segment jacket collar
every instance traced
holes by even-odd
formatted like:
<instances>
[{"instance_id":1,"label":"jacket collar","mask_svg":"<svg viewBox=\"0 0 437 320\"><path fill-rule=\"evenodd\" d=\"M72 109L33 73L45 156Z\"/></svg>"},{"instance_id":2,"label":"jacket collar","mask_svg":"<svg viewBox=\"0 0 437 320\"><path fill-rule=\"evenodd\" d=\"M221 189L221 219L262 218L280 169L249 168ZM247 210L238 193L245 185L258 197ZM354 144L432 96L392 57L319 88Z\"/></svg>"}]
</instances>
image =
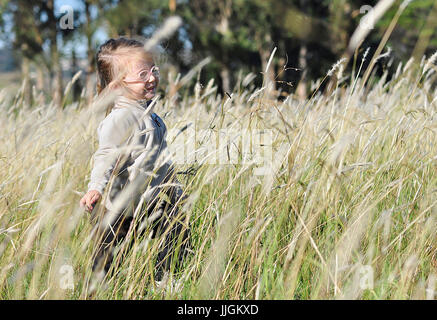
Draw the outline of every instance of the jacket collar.
<instances>
[{"instance_id":1,"label":"jacket collar","mask_svg":"<svg viewBox=\"0 0 437 320\"><path fill-rule=\"evenodd\" d=\"M119 97L118 95L114 102L114 109L118 109L130 107L134 107L139 108L145 111L147 110L152 100L134 100L120 95ZM148 113L152 113L153 110L149 109L151 110L148 110Z\"/></svg>"}]
</instances>

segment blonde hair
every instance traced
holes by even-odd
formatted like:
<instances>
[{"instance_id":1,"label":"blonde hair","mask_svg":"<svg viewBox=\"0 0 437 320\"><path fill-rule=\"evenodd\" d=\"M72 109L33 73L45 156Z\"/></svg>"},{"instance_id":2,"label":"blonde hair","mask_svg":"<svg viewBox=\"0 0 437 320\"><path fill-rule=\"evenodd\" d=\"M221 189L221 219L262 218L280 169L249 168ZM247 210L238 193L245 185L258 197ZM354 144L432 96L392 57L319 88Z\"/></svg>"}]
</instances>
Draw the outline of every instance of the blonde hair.
<instances>
[{"instance_id":1,"label":"blonde hair","mask_svg":"<svg viewBox=\"0 0 437 320\"><path fill-rule=\"evenodd\" d=\"M128 57L132 55L133 51L131 50L145 54L154 60L154 56L152 52L145 51L143 42L138 40L121 37L115 39L111 38L101 45L96 55L97 71L97 91L98 95L103 94L113 86L118 85L123 89L128 96L129 94L129 89L125 87L121 81L119 81L124 75L126 71L126 63L130 63ZM113 106L113 105L108 108L106 115L109 113Z\"/></svg>"}]
</instances>

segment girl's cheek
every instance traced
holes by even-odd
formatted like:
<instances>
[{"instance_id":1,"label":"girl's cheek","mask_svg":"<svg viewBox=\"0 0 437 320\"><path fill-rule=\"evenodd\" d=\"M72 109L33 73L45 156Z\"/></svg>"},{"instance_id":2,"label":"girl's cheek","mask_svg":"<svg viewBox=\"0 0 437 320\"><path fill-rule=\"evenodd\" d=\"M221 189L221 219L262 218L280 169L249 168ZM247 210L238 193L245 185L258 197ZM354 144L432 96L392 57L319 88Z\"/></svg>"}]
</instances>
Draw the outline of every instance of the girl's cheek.
<instances>
[{"instance_id":1,"label":"girl's cheek","mask_svg":"<svg viewBox=\"0 0 437 320\"><path fill-rule=\"evenodd\" d=\"M141 93L144 91L144 85L142 84L135 84L131 86L131 88L134 92Z\"/></svg>"}]
</instances>

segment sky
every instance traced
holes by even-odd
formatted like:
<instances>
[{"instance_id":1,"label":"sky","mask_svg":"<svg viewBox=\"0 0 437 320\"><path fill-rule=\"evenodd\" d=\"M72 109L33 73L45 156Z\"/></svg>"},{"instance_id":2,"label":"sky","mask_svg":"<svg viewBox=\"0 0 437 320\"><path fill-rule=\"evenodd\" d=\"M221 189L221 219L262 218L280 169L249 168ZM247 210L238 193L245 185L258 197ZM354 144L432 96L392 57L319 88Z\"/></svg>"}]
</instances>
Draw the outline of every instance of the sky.
<instances>
[{"instance_id":1,"label":"sky","mask_svg":"<svg viewBox=\"0 0 437 320\"><path fill-rule=\"evenodd\" d=\"M61 35L58 35L58 46L64 61L68 61L71 56L74 48L76 56L79 60L86 59L87 55L87 41L84 35L79 33L73 34L73 39L64 44ZM55 14L59 19L59 24L62 19L62 17L67 15L67 11L60 9L64 6L69 6L74 11L78 11L83 12L85 8L83 2L79 0L54 0L55 10ZM93 35L93 45L96 47L108 39L108 35L104 28L100 27ZM11 16L4 16L6 32L10 32L7 38L13 38L12 28L13 26L13 21ZM190 50L192 46L184 29L185 28L181 28L179 35L184 42L184 46L186 50ZM2 36L0 39L0 50L6 47L10 47L11 43L5 42L6 37ZM97 8L91 5L91 18L95 18L97 15ZM45 52L49 52L49 42L45 42L43 48ZM83 14L78 18L83 19Z\"/></svg>"},{"instance_id":2,"label":"sky","mask_svg":"<svg viewBox=\"0 0 437 320\"><path fill-rule=\"evenodd\" d=\"M83 37L70 42L64 46L61 37L57 40L59 41L61 51L67 56L72 52L73 46L75 50L78 57L85 58L86 56L86 39ZM71 7L74 10L84 10L84 6L82 2L78 0L55 0L55 15L60 16L66 14L66 11L61 12L61 7L66 5ZM93 41L97 43L101 43L105 41L107 37L107 35L104 29L100 28L95 32L94 36ZM5 16L4 17L6 24L5 28L6 32L11 32L12 26L12 21L11 17ZM3 40L5 39L0 39L0 49L5 48L8 44ZM95 17L97 14L95 6L91 11L91 16Z\"/></svg>"},{"instance_id":3,"label":"sky","mask_svg":"<svg viewBox=\"0 0 437 320\"><path fill-rule=\"evenodd\" d=\"M85 37L82 37L82 39L78 39L78 41L74 41L70 42L65 46L64 46L62 51L67 55L72 52L73 46L76 51L77 56L84 58L86 57L86 50L87 50ZM60 10L62 6L66 5L70 6L75 10L84 10L84 6L82 2L77 0L55 0L55 12L62 16L63 13ZM104 42L107 37L106 31L100 28L95 32L94 36L93 41L100 43ZM96 8L92 6L91 11L91 16L92 18L97 15ZM65 10L64 14L66 14Z\"/></svg>"}]
</instances>

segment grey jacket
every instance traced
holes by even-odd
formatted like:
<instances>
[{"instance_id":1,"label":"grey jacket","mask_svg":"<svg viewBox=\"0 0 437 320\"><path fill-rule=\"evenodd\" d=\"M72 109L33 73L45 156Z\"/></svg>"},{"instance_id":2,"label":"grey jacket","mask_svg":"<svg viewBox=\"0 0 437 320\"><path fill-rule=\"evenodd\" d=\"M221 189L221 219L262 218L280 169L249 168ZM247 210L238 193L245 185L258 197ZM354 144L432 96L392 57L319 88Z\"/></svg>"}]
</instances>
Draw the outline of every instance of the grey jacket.
<instances>
[{"instance_id":1,"label":"grey jacket","mask_svg":"<svg viewBox=\"0 0 437 320\"><path fill-rule=\"evenodd\" d=\"M146 202L153 200L161 190L163 184L170 183L179 183L175 177L173 164L170 159L170 155L166 141L167 128L162 119L148 107L150 102L142 103L122 97L119 97L115 102L113 109L100 124L97 129L99 144L98 150L94 153L94 164L87 190L97 190L102 194L109 181L114 169L117 163L118 168L105 206L110 207L114 199L129 181L138 180L146 182L147 189L137 191L143 195ZM171 202L176 200L182 195L182 187L173 187Z\"/></svg>"}]
</instances>

